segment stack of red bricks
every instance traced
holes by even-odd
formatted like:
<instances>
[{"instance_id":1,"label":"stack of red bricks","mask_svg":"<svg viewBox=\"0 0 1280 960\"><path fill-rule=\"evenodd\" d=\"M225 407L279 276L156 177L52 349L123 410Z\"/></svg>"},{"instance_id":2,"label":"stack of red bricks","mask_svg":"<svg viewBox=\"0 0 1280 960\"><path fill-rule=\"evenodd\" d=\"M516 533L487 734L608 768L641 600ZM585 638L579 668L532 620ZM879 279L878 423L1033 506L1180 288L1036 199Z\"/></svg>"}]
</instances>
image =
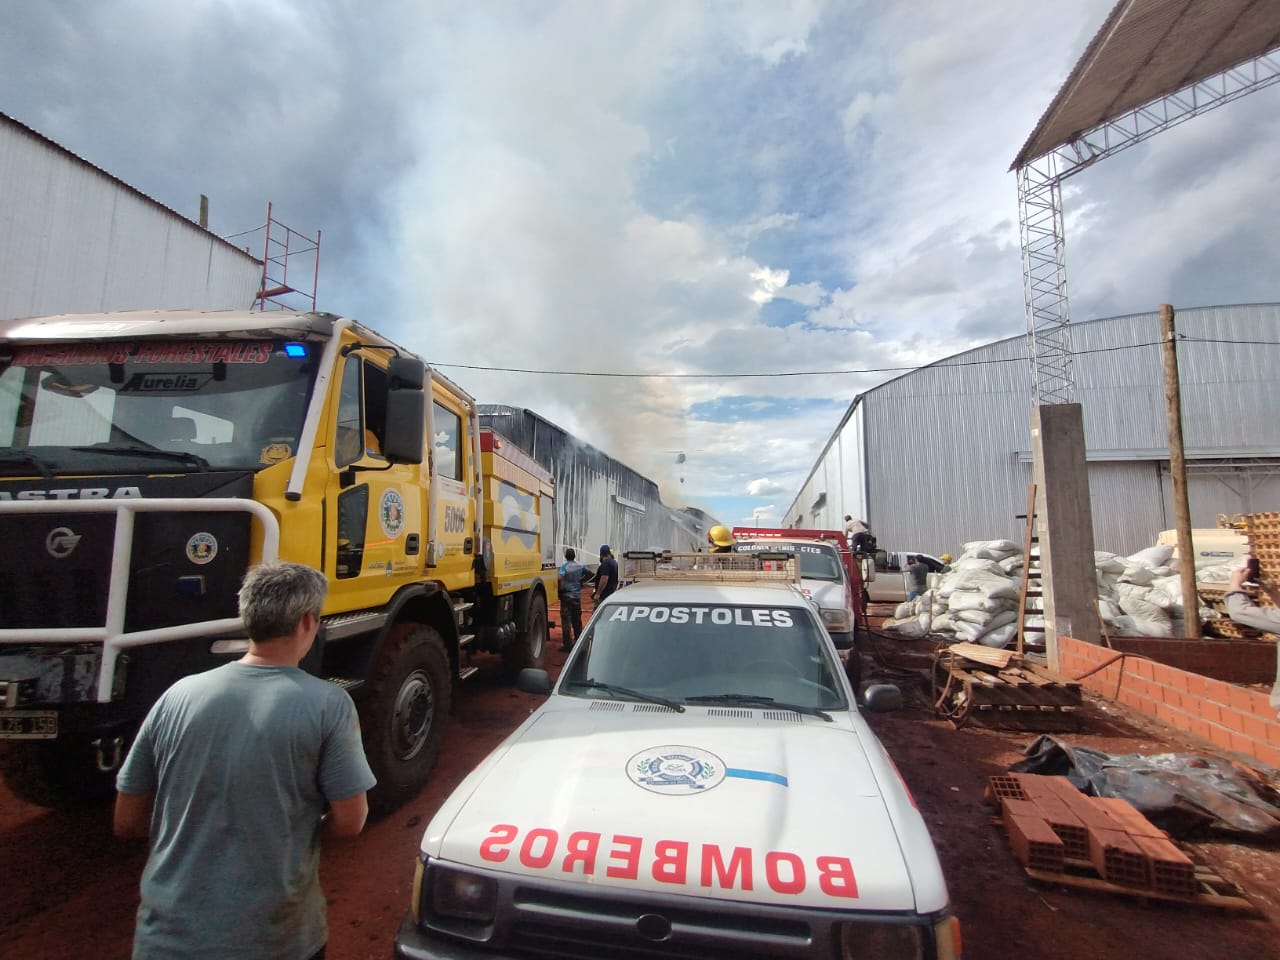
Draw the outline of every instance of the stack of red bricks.
<instances>
[{"instance_id":1,"label":"stack of red bricks","mask_svg":"<svg viewBox=\"0 0 1280 960\"><path fill-rule=\"evenodd\" d=\"M988 799L1000 806L1002 819L1015 855L1028 869L1062 874L1068 867L1088 863L1106 882L1176 896L1195 896L1199 890L1193 862L1160 830L1124 799L1088 797L1075 788L1067 778L1024 774L991 776L987 791Z\"/></svg>"}]
</instances>

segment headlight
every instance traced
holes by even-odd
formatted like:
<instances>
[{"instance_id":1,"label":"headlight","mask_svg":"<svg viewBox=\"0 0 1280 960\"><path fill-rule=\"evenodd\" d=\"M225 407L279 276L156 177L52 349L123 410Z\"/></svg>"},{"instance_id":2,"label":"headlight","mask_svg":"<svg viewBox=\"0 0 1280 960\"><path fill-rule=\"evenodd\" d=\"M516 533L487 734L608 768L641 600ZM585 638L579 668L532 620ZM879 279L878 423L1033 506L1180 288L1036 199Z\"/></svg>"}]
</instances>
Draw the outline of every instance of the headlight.
<instances>
[{"instance_id":1,"label":"headlight","mask_svg":"<svg viewBox=\"0 0 1280 960\"><path fill-rule=\"evenodd\" d=\"M842 925L840 932L840 960L957 960L960 956L959 928L955 918L949 917L935 923L933 927L933 950L929 952L928 928L917 923L848 922Z\"/></svg>"},{"instance_id":2,"label":"headlight","mask_svg":"<svg viewBox=\"0 0 1280 960\"><path fill-rule=\"evenodd\" d=\"M431 886L431 912L438 916L489 923L493 920L496 912L498 892L498 883L494 879L433 864L428 875Z\"/></svg>"},{"instance_id":3,"label":"headlight","mask_svg":"<svg viewBox=\"0 0 1280 960\"><path fill-rule=\"evenodd\" d=\"M851 630L851 621L849 611L845 609L823 608L820 612L822 621L829 631L840 632L847 632Z\"/></svg>"}]
</instances>

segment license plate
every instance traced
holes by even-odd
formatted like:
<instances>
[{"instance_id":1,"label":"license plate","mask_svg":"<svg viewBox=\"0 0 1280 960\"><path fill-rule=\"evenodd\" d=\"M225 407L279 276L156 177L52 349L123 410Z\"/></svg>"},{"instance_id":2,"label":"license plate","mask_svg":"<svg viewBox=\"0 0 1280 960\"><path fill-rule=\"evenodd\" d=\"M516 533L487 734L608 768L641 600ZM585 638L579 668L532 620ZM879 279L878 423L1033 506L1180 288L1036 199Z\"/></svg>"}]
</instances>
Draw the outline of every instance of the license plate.
<instances>
[{"instance_id":1,"label":"license plate","mask_svg":"<svg viewBox=\"0 0 1280 960\"><path fill-rule=\"evenodd\" d=\"M58 735L58 715L56 711L38 711L0 710L0 740L37 739L55 739Z\"/></svg>"}]
</instances>

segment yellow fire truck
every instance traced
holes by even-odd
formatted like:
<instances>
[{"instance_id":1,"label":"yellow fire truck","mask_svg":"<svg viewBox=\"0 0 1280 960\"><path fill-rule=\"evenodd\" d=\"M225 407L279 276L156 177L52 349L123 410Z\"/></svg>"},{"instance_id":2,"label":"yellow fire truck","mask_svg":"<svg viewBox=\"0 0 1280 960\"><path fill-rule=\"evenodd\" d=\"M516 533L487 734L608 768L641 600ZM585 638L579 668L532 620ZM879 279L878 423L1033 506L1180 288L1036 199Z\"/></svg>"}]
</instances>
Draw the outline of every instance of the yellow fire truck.
<instances>
[{"instance_id":1,"label":"yellow fire truck","mask_svg":"<svg viewBox=\"0 0 1280 960\"><path fill-rule=\"evenodd\" d=\"M37 318L0 324L0 716L0 759L8 785L19 795L42 804L107 793L137 725L160 693L179 677L237 658L248 648L235 597L247 567L276 557L317 567L331 582L321 632L303 667L348 689L358 705L367 754L379 781L370 802L389 810L420 788L436 760L455 684L477 670L485 654L498 654L509 671L541 663L548 637L548 604L555 599L553 478L529 456L479 424L474 398L414 355L364 325L326 313L160 311Z\"/></svg>"}]
</instances>

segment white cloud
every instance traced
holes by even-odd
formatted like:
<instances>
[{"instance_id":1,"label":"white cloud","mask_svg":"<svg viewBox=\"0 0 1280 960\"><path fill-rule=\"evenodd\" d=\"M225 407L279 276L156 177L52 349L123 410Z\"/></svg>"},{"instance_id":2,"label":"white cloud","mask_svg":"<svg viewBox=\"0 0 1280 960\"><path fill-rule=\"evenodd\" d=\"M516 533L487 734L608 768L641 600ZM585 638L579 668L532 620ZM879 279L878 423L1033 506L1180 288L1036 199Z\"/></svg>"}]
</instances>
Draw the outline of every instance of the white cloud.
<instances>
[{"instance_id":1,"label":"white cloud","mask_svg":"<svg viewBox=\"0 0 1280 960\"><path fill-rule=\"evenodd\" d=\"M790 492L787 488L771 479L765 478L760 478L751 481L747 485L747 494L750 496L770 496Z\"/></svg>"},{"instance_id":2,"label":"white cloud","mask_svg":"<svg viewBox=\"0 0 1280 960\"><path fill-rule=\"evenodd\" d=\"M792 0L786 3L768 3L736 2L717 6L717 12L723 17L726 30L743 51L762 60L767 66L775 66L786 57L802 53L807 49L807 37L816 24L825 3L821 0Z\"/></svg>"},{"instance_id":3,"label":"white cloud","mask_svg":"<svg viewBox=\"0 0 1280 960\"><path fill-rule=\"evenodd\" d=\"M786 287L790 272L786 270L772 270L766 267L761 267L751 271L750 276L756 285L756 289L750 294L750 299L757 304L765 304L772 300L779 291Z\"/></svg>"}]
</instances>

